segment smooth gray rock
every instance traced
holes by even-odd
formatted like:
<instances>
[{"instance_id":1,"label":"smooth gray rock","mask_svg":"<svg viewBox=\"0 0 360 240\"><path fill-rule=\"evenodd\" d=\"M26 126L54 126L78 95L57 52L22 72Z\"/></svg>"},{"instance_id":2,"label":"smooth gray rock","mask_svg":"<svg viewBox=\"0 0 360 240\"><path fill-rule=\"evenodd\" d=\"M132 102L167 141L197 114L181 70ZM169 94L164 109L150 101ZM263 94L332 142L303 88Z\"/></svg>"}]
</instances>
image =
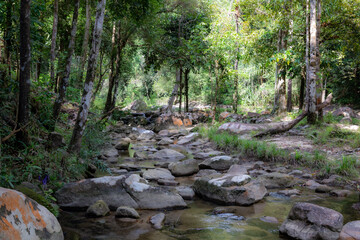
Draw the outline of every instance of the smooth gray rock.
<instances>
[{"instance_id":1,"label":"smooth gray rock","mask_svg":"<svg viewBox=\"0 0 360 240\"><path fill-rule=\"evenodd\" d=\"M340 234L340 239L338 240L360 240L360 221L351 221L353 222L348 222L348 223L344 225Z\"/></svg>"},{"instance_id":2,"label":"smooth gray rock","mask_svg":"<svg viewBox=\"0 0 360 240\"><path fill-rule=\"evenodd\" d=\"M149 130L145 130L145 131L141 133L137 139L137 140L141 141L150 140L154 138L155 137L155 133L153 131Z\"/></svg>"},{"instance_id":3,"label":"smooth gray rock","mask_svg":"<svg viewBox=\"0 0 360 240\"><path fill-rule=\"evenodd\" d=\"M150 156L156 160L160 161L169 162L176 162L185 158L186 158L186 156L179 152L171 149L164 149L157 152Z\"/></svg>"},{"instance_id":4,"label":"smooth gray rock","mask_svg":"<svg viewBox=\"0 0 360 240\"><path fill-rule=\"evenodd\" d=\"M229 156L216 156L205 160L199 164L199 168L204 169L209 169L220 170L220 171L229 169L234 163L234 160Z\"/></svg>"},{"instance_id":5,"label":"smooth gray rock","mask_svg":"<svg viewBox=\"0 0 360 240\"><path fill-rule=\"evenodd\" d=\"M110 210L107 204L102 200L99 200L93 204L88 208L86 212L86 216L91 217L103 217L110 213Z\"/></svg>"},{"instance_id":6,"label":"smooth gray rock","mask_svg":"<svg viewBox=\"0 0 360 240\"><path fill-rule=\"evenodd\" d=\"M301 202L295 204L292 208L287 219L285 221L280 228L280 233L291 237L296 239L307 240L336 240L339 238L340 234L343 224L343 216L338 212L331 209L319 206L314 204Z\"/></svg>"},{"instance_id":7,"label":"smooth gray rock","mask_svg":"<svg viewBox=\"0 0 360 240\"><path fill-rule=\"evenodd\" d=\"M193 189L190 187L182 186L178 186L180 187L176 187L176 190L181 197L185 200L191 200L195 197L195 193Z\"/></svg>"},{"instance_id":8,"label":"smooth gray rock","mask_svg":"<svg viewBox=\"0 0 360 240\"><path fill-rule=\"evenodd\" d=\"M134 208L123 206L119 207L118 207L115 214L115 217L120 218L128 218L139 219L140 217L140 216L137 211Z\"/></svg>"},{"instance_id":9,"label":"smooth gray rock","mask_svg":"<svg viewBox=\"0 0 360 240\"><path fill-rule=\"evenodd\" d=\"M160 145L166 145L173 144L174 141L171 139L167 137L162 138L157 144Z\"/></svg>"},{"instance_id":10,"label":"smooth gray rock","mask_svg":"<svg viewBox=\"0 0 360 240\"><path fill-rule=\"evenodd\" d=\"M161 168L157 168L155 169L150 169L143 172L143 178L147 180L156 180L161 179L174 180L175 178L168 169Z\"/></svg>"},{"instance_id":11,"label":"smooth gray rock","mask_svg":"<svg viewBox=\"0 0 360 240\"><path fill-rule=\"evenodd\" d=\"M203 152L199 152L194 155L194 158L197 159L204 159L213 157L221 155L224 155L224 152L212 150L212 151Z\"/></svg>"},{"instance_id":12,"label":"smooth gray rock","mask_svg":"<svg viewBox=\"0 0 360 240\"><path fill-rule=\"evenodd\" d=\"M258 181L262 182L266 187L267 189L284 188L288 188L294 186L296 182L295 181L294 177L290 175L276 172L272 172L274 173L270 173L262 175L261 175L258 177Z\"/></svg>"},{"instance_id":13,"label":"smooth gray rock","mask_svg":"<svg viewBox=\"0 0 360 240\"><path fill-rule=\"evenodd\" d=\"M165 220L165 214L163 213L159 213L155 215L150 218L150 222L153 226L154 228L158 230L162 229L164 220Z\"/></svg>"},{"instance_id":14,"label":"smooth gray rock","mask_svg":"<svg viewBox=\"0 0 360 240\"><path fill-rule=\"evenodd\" d=\"M187 159L189 160L186 160L179 162L170 163L168 167L171 172L174 176L184 176L191 175L198 172L199 170L198 162L196 160L192 159Z\"/></svg>"},{"instance_id":15,"label":"smooth gray rock","mask_svg":"<svg viewBox=\"0 0 360 240\"><path fill-rule=\"evenodd\" d=\"M187 144L195 140L199 135L199 133L192 133L190 134L180 138L178 142L176 143L180 145Z\"/></svg>"}]
</instances>

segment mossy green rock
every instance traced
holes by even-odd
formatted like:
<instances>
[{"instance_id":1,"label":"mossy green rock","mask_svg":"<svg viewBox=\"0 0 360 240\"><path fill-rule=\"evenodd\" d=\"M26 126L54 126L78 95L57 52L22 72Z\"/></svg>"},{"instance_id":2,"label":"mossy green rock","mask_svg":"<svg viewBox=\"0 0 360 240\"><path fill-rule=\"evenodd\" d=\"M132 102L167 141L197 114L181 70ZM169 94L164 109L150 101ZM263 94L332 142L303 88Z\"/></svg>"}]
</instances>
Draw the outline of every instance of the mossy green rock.
<instances>
[{"instance_id":1,"label":"mossy green rock","mask_svg":"<svg viewBox=\"0 0 360 240\"><path fill-rule=\"evenodd\" d=\"M91 217L102 217L108 215L110 212L108 205L102 200L99 200L96 202L88 208L86 212L86 216Z\"/></svg>"}]
</instances>

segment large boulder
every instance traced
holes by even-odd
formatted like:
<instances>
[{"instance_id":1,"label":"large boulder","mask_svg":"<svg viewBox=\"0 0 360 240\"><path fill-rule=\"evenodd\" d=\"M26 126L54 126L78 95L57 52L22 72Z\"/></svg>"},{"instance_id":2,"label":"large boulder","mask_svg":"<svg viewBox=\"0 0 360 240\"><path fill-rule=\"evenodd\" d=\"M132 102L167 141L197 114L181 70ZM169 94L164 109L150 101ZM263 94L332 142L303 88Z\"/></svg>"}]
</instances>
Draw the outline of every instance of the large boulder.
<instances>
[{"instance_id":1,"label":"large boulder","mask_svg":"<svg viewBox=\"0 0 360 240\"><path fill-rule=\"evenodd\" d=\"M192 133L183 137L181 137L177 143L178 144L180 145L189 143L195 140L199 135L198 133Z\"/></svg>"},{"instance_id":2,"label":"large boulder","mask_svg":"<svg viewBox=\"0 0 360 240\"><path fill-rule=\"evenodd\" d=\"M355 112L354 110L349 107L341 107L332 112L333 116L342 116L346 118L351 118L349 117L357 118L358 116Z\"/></svg>"},{"instance_id":3,"label":"large boulder","mask_svg":"<svg viewBox=\"0 0 360 240\"><path fill-rule=\"evenodd\" d=\"M207 159L200 163L199 166L202 169L207 169L222 170L226 170L230 168L234 163L234 160L229 156L218 156Z\"/></svg>"},{"instance_id":4,"label":"large boulder","mask_svg":"<svg viewBox=\"0 0 360 240\"><path fill-rule=\"evenodd\" d=\"M138 208L138 204L127 192L123 186L123 183L126 177L124 174L119 176L108 176L97 178L83 180L66 184L59 190L55 193L59 206L64 209L73 209L84 210L88 207L92 205L98 200L102 200L108 205L110 209L114 211L120 206L127 206L135 208Z\"/></svg>"},{"instance_id":5,"label":"large boulder","mask_svg":"<svg viewBox=\"0 0 360 240\"><path fill-rule=\"evenodd\" d=\"M147 180L156 180L161 179L174 180L175 178L168 169L161 168L157 168L155 169L150 169L143 172L143 178Z\"/></svg>"},{"instance_id":6,"label":"large boulder","mask_svg":"<svg viewBox=\"0 0 360 240\"><path fill-rule=\"evenodd\" d=\"M139 99L140 100L135 100L135 101L131 103L130 109L137 112L141 112L146 110L147 109L147 105L144 101Z\"/></svg>"},{"instance_id":7,"label":"large boulder","mask_svg":"<svg viewBox=\"0 0 360 240\"><path fill-rule=\"evenodd\" d=\"M348 223L344 225L340 234L340 239L338 240L360 240L360 221L351 221L353 222L348 222Z\"/></svg>"},{"instance_id":8,"label":"large boulder","mask_svg":"<svg viewBox=\"0 0 360 240\"><path fill-rule=\"evenodd\" d=\"M338 212L334 210L309 203L300 202L295 204L292 208L287 218L280 228L280 233L291 237L296 239L307 240L335 240L339 239L340 234L343 224L343 216Z\"/></svg>"},{"instance_id":9,"label":"large boulder","mask_svg":"<svg viewBox=\"0 0 360 240\"><path fill-rule=\"evenodd\" d=\"M288 188L294 186L296 182L293 176L291 175L275 172L271 173L269 173L267 174L261 175L258 177L258 181L263 182L267 189L284 188Z\"/></svg>"},{"instance_id":10,"label":"large boulder","mask_svg":"<svg viewBox=\"0 0 360 240\"><path fill-rule=\"evenodd\" d=\"M263 183L256 181L251 181L251 176L244 174L238 174L235 172L230 171L226 174L205 176L197 179L196 180L193 187L195 192L202 197L208 200L223 204L230 205L244 205L244 206L253 204L263 199L267 193L267 191Z\"/></svg>"},{"instance_id":11,"label":"large boulder","mask_svg":"<svg viewBox=\"0 0 360 240\"><path fill-rule=\"evenodd\" d=\"M64 239L63 233L59 222L53 214L43 206L21 193L17 191L0 187L0 239L29 239L60 240Z\"/></svg>"},{"instance_id":12,"label":"large boulder","mask_svg":"<svg viewBox=\"0 0 360 240\"><path fill-rule=\"evenodd\" d=\"M179 162L170 163L168 167L171 172L174 176L184 176L191 175L198 172L199 171L199 167L197 161L193 159L190 159L186 160Z\"/></svg>"},{"instance_id":13,"label":"large boulder","mask_svg":"<svg viewBox=\"0 0 360 240\"><path fill-rule=\"evenodd\" d=\"M157 152L150 156L156 160L166 162L176 162L185 158L186 156L179 152L171 149L164 149Z\"/></svg>"},{"instance_id":14,"label":"large boulder","mask_svg":"<svg viewBox=\"0 0 360 240\"><path fill-rule=\"evenodd\" d=\"M149 130L145 130L145 131L141 133L137 139L137 140L141 141L150 140L155 137L155 133L153 131Z\"/></svg>"}]
</instances>

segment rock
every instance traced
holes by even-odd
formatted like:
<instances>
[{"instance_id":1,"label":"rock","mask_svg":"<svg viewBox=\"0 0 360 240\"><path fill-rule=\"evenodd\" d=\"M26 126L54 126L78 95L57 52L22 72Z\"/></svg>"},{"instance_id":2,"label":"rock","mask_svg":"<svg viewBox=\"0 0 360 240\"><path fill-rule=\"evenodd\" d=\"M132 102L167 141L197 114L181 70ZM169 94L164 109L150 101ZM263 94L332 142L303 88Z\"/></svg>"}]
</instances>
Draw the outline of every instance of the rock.
<instances>
[{"instance_id":1,"label":"rock","mask_svg":"<svg viewBox=\"0 0 360 240\"><path fill-rule=\"evenodd\" d=\"M110 211L107 204L102 200L99 200L93 204L88 208L86 212L86 216L91 217L103 217L110 213Z\"/></svg>"},{"instance_id":2,"label":"rock","mask_svg":"<svg viewBox=\"0 0 360 240\"><path fill-rule=\"evenodd\" d=\"M165 187L153 187L147 184L145 179L141 178L138 174L131 174L125 181L125 187L129 193L136 201L138 205L138 208L143 209L181 209L187 206L182 197L178 194L174 192L170 191Z\"/></svg>"},{"instance_id":3,"label":"rock","mask_svg":"<svg viewBox=\"0 0 360 240\"><path fill-rule=\"evenodd\" d=\"M181 197L185 200L192 200L194 198L195 194L194 190L190 187L182 186L178 186L180 187L176 187L176 190Z\"/></svg>"},{"instance_id":4,"label":"rock","mask_svg":"<svg viewBox=\"0 0 360 240\"><path fill-rule=\"evenodd\" d=\"M322 180L322 182L323 184L336 185L337 181L342 179L341 176L337 175L332 175L327 179Z\"/></svg>"},{"instance_id":5,"label":"rock","mask_svg":"<svg viewBox=\"0 0 360 240\"><path fill-rule=\"evenodd\" d=\"M289 175L299 176L303 175L303 172L299 170L294 170L290 172Z\"/></svg>"},{"instance_id":6,"label":"rock","mask_svg":"<svg viewBox=\"0 0 360 240\"><path fill-rule=\"evenodd\" d=\"M76 182L69 183L65 184L62 188L55 193L56 198L60 207L64 209L77 209L82 210L87 208L99 200L103 200L107 204L111 210L116 210L120 206L126 205L131 207L138 208L138 204L128 193L123 186L123 182L127 176L121 175L119 176L108 176L97 178L83 180Z\"/></svg>"},{"instance_id":7,"label":"rock","mask_svg":"<svg viewBox=\"0 0 360 240\"><path fill-rule=\"evenodd\" d=\"M176 162L170 163L168 167L171 172L174 176L186 176L191 175L198 172L199 171L199 167L197 161L193 159L189 159L180 162Z\"/></svg>"},{"instance_id":8,"label":"rock","mask_svg":"<svg viewBox=\"0 0 360 240\"><path fill-rule=\"evenodd\" d=\"M176 143L180 145L181 145L189 143L195 140L199 135L198 133L192 133L190 134L185 136L179 139L180 140Z\"/></svg>"},{"instance_id":9,"label":"rock","mask_svg":"<svg viewBox=\"0 0 360 240\"><path fill-rule=\"evenodd\" d=\"M179 182L175 181L176 180L166 179L158 179L157 182L159 185L170 186L175 186L179 185Z\"/></svg>"},{"instance_id":10,"label":"rock","mask_svg":"<svg viewBox=\"0 0 360 240\"><path fill-rule=\"evenodd\" d=\"M30 198L17 191L0 187L0 239L26 239L63 240L64 238L61 227L56 217L47 209Z\"/></svg>"},{"instance_id":11,"label":"rock","mask_svg":"<svg viewBox=\"0 0 360 240\"><path fill-rule=\"evenodd\" d=\"M204 159L217 156L222 155L225 153L223 152L217 151L211 150L213 151L204 152L196 153L194 156L194 158L199 159Z\"/></svg>"},{"instance_id":12,"label":"rock","mask_svg":"<svg viewBox=\"0 0 360 240\"><path fill-rule=\"evenodd\" d=\"M205 160L199 164L199 168L206 169L222 170L226 170L230 168L234 163L234 160L229 156L216 156Z\"/></svg>"},{"instance_id":13,"label":"rock","mask_svg":"<svg viewBox=\"0 0 360 240\"><path fill-rule=\"evenodd\" d=\"M261 116L261 114L254 112L248 112L246 116L246 117L250 118L259 117Z\"/></svg>"},{"instance_id":14,"label":"rock","mask_svg":"<svg viewBox=\"0 0 360 240\"><path fill-rule=\"evenodd\" d=\"M300 195L300 190L296 189L292 189L290 190L282 190L277 192L278 194L290 197L296 195Z\"/></svg>"},{"instance_id":15,"label":"rock","mask_svg":"<svg viewBox=\"0 0 360 240\"><path fill-rule=\"evenodd\" d=\"M351 195L352 192L348 190L332 190L330 193L331 196L340 197L346 197L350 195Z\"/></svg>"},{"instance_id":16,"label":"rock","mask_svg":"<svg viewBox=\"0 0 360 240\"><path fill-rule=\"evenodd\" d=\"M276 126L276 123L258 124L250 124L238 122L228 122L230 123L225 123L221 125L218 129L220 131L227 131L239 135L248 134L254 131L264 131L274 126Z\"/></svg>"},{"instance_id":17,"label":"rock","mask_svg":"<svg viewBox=\"0 0 360 240\"><path fill-rule=\"evenodd\" d=\"M162 229L164 220L165 220L165 214L163 213L159 213L155 215L150 218L150 222L153 226L154 228L158 230Z\"/></svg>"},{"instance_id":18,"label":"rock","mask_svg":"<svg viewBox=\"0 0 360 240\"><path fill-rule=\"evenodd\" d=\"M106 149L103 151L103 155L107 158L114 158L119 156L118 150L114 148L108 148L110 149Z\"/></svg>"},{"instance_id":19,"label":"rock","mask_svg":"<svg viewBox=\"0 0 360 240\"><path fill-rule=\"evenodd\" d=\"M196 180L193 187L195 192L202 197L206 199L228 205L250 205L263 199L267 193L267 191L263 183L258 182L254 181L249 182L251 177L247 175L234 175L229 173L218 176L214 175L210 176L205 176Z\"/></svg>"},{"instance_id":20,"label":"rock","mask_svg":"<svg viewBox=\"0 0 360 240\"><path fill-rule=\"evenodd\" d=\"M269 216L264 216L259 219L264 222L277 224L279 223L277 219L277 218Z\"/></svg>"},{"instance_id":21,"label":"rock","mask_svg":"<svg viewBox=\"0 0 360 240\"><path fill-rule=\"evenodd\" d=\"M219 121L222 122L223 121L231 115L231 113L227 112L222 112L219 116Z\"/></svg>"},{"instance_id":22,"label":"rock","mask_svg":"<svg viewBox=\"0 0 360 240\"><path fill-rule=\"evenodd\" d=\"M186 156L182 154L177 151L170 149L163 149L153 154L152 156L155 160L167 162L176 162L185 158Z\"/></svg>"},{"instance_id":23,"label":"rock","mask_svg":"<svg viewBox=\"0 0 360 240\"><path fill-rule=\"evenodd\" d=\"M354 110L349 107L341 107L332 112L333 116L342 116L346 118L350 118L351 117L356 118L357 116L357 115L354 111Z\"/></svg>"},{"instance_id":24,"label":"rock","mask_svg":"<svg viewBox=\"0 0 360 240\"><path fill-rule=\"evenodd\" d=\"M144 171L142 175L144 179L149 180L156 180L161 179L174 180L175 178L168 169L161 168L157 168L155 169L151 169Z\"/></svg>"},{"instance_id":25,"label":"rock","mask_svg":"<svg viewBox=\"0 0 360 240\"><path fill-rule=\"evenodd\" d=\"M56 132L52 132L50 133L49 133L47 141L47 146L52 149L57 149L65 146L66 144L64 139L62 135Z\"/></svg>"},{"instance_id":26,"label":"rock","mask_svg":"<svg viewBox=\"0 0 360 240\"><path fill-rule=\"evenodd\" d=\"M322 185L313 180L309 180L305 183L305 187L306 186L310 189L315 189L320 186Z\"/></svg>"},{"instance_id":27,"label":"rock","mask_svg":"<svg viewBox=\"0 0 360 240\"><path fill-rule=\"evenodd\" d=\"M351 124L352 123L352 119L349 117L343 117L340 121L340 123L345 124Z\"/></svg>"},{"instance_id":28,"label":"rock","mask_svg":"<svg viewBox=\"0 0 360 240\"><path fill-rule=\"evenodd\" d=\"M262 182L268 189L281 188L287 188L291 187L295 185L294 177L290 175L276 172L272 172L274 173L270 173L262 175L258 177L258 181Z\"/></svg>"},{"instance_id":29,"label":"rock","mask_svg":"<svg viewBox=\"0 0 360 240\"><path fill-rule=\"evenodd\" d=\"M129 149L130 141L128 141L120 140L115 146L116 149L119 150L127 150Z\"/></svg>"},{"instance_id":30,"label":"rock","mask_svg":"<svg viewBox=\"0 0 360 240\"><path fill-rule=\"evenodd\" d=\"M292 208L287 219L285 221L280 228L280 233L291 237L296 239L309 240L313 239L330 240L338 240L343 224L343 216L338 212L331 209L319 206L314 204L301 202L295 204Z\"/></svg>"},{"instance_id":31,"label":"rock","mask_svg":"<svg viewBox=\"0 0 360 240\"><path fill-rule=\"evenodd\" d=\"M167 137L163 138L156 144L161 145L166 145L173 144L174 141L171 139Z\"/></svg>"},{"instance_id":32,"label":"rock","mask_svg":"<svg viewBox=\"0 0 360 240\"><path fill-rule=\"evenodd\" d=\"M147 104L142 100L138 99L131 103L130 109L137 112L146 111L147 107Z\"/></svg>"},{"instance_id":33,"label":"rock","mask_svg":"<svg viewBox=\"0 0 360 240\"><path fill-rule=\"evenodd\" d=\"M158 135L163 136L163 137L170 136L170 134L169 130L163 130L159 131Z\"/></svg>"},{"instance_id":34,"label":"rock","mask_svg":"<svg viewBox=\"0 0 360 240\"><path fill-rule=\"evenodd\" d=\"M120 218L126 218L139 219L140 217L140 216L137 211L133 208L124 206L121 206L116 209L115 217Z\"/></svg>"},{"instance_id":35,"label":"rock","mask_svg":"<svg viewBox=\"0 0 360 240\"><path fill-rule=\"evenodd\" d=\"M219 175L220 173L215 170L211 169L202 169L194 176L198 178L201 177L213 175Z\"/></svg>"},{"instance_id":36,"label":"rock","mask_svg":"<svg viewBox=\"0 0 360 240\"><path fill-rule=\"evenodd\" d=\"M301 177L305 179L311 179L312 177L312 175L310 174L303 174Z\"/></svg>"},{"instance_id":37,"label":"rock","mask_svg":"<svg viewBox=\"0 0 360 240\"><path fill-rule=\"evenodd\" d=\"M153 131L149 130L145 130L145 131L141 133L137 139L139 141L151 140L151 139L155 137L155 133Z\"/></svg>"},{"instance_id":38,"label":"rock","mask_svg":"<svg viewBox=\"0 0 360 240\"><path fill-rule=\"evenodd\" d=\"M338 240L360 240L360 221L351 221L353 222L348 222L348 223L344 225L340 234L340 239Z\"/></svg>"},{"instance_id":39,"label":"rock","mask_svg":"<svg viewBox=\"0 0 360 240\"><path fill-rule=\"evenodd\" d=\"M326 185L321 185L317 187L316 186L315 192L318 193L328 193L333 190L332 189L332 188Z\"/></svg>"},{"instance_id":40,"label":"rock","mask_svg":"<svg viewBox=\"0 0 360 240\"><path fill-rule=\"evenodd\" d=\"M219 215L217 214L230 213L234 213L236 212L236 208L230 207L216 207L212 210L212 214Z\"/></svg>"}]
</instances>

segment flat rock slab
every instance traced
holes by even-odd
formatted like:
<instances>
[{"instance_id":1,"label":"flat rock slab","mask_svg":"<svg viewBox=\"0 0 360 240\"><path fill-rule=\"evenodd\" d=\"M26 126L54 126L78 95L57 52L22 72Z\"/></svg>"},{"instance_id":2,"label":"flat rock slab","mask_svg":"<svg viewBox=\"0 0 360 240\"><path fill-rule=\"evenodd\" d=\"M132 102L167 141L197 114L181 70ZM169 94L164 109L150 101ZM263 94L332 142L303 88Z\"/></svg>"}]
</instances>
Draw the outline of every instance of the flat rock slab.
<instances>
[{"instance_id":1,"label":"flat rock slab","mask_svg":"<svg viewBox=\"0 0 360 240\"><path fill-rule=\"evenodd\" d=\"M180 145L187 144L195 140L199 135L199 133L192 133L190 134L180 138L178 142L176 143Z\"/></svg>"},{"instance_id":2,"label":"flat rock slab","mask_svg":"<svg viewBox=\"0 0 360 240\"><path fill-rule=\"evenodd\" d=\"M293 176L291 175L275 172L271 173L267 173L269 174L260 175L258 178L258 181L262 182L268 189L283 188L288 188L294 186L296 182Z\"/></svg>"},{"instance_id":3,"label":"flat rock slab","mask_svg":"<svg viewBox=\"0 0 360 240\"><path fill-rule=\"evenodd\" d=\"M224 152L218 151L212 150L214 151L202 152L195 153L194 158L199 159L204 159L213 157L221 155L224 155Z\"/></svg>"},{"instance_id":4,"label":"flat rock slab","mask_svg":"<svg viewBox=\"0 0 360 240\"><path fill-rule=\"evenodd\" d=\"M172 163L169 164L168 167L171 172L174 176L186 176L191 175L198 172L199 170L198 161L197 161L193 159L189 159L180 162Z\"/></svg>"},{"instance_id":5,"label":"flat rock slab","mask_svg":"<svg viewBox=\"0 0 360 240\"><path fill-rule=\"evenodd\" d=\"M147 180L156 180L161 179L174 180L175 178L168 169L161 168L157 168L155 169L150 169L143 172L143 178Z\"/></svg>"},{"instance_id":6,"label":"flat rock slab","mask_svg":"<svg viewBox=\"0 0 360 240\"><path fill-rule=\"evenodd\" d=\"M199 164L199 168L204 169L209 169L220 170L220 171L229 169L234 163L234 160L229 156L216 156L205 160Z\"/></svg>"},{"instance_id":7,"label":"flat rock slab","mask_svg":"<svg viewBox=\"0 0 360 240\"><path fill-rule=\"evenodd\" d=\"M166 162L176 162L185 158L187 157L183 154L177 151L170 149L163 149L151 155L150 157L156 160Z\"/></svg>"},{"instance_id":8,"label":"flat rock slab","mask_svg":"<svg viewBox=\"0 0 360 240\"><path fill-rule=\"evenodd\" d=\"M287 218L280 228L280 233L291 237L297 239L307 240L311 239L330 240L335 240L339 239L340 234L343 224L343 216L338 212L334 210L309 203L300 202L295 204L292 208Z\"/></svg>"}]
</instances>

